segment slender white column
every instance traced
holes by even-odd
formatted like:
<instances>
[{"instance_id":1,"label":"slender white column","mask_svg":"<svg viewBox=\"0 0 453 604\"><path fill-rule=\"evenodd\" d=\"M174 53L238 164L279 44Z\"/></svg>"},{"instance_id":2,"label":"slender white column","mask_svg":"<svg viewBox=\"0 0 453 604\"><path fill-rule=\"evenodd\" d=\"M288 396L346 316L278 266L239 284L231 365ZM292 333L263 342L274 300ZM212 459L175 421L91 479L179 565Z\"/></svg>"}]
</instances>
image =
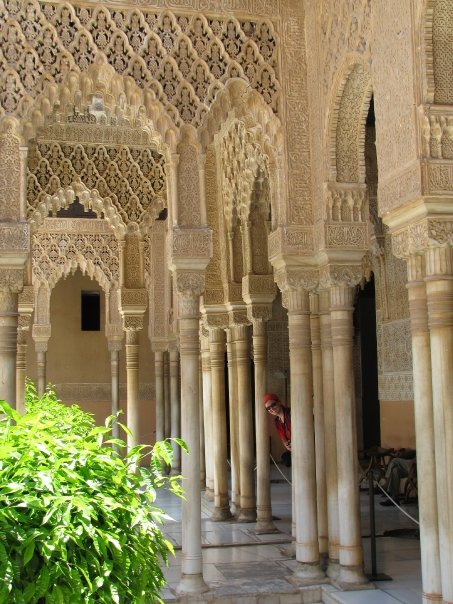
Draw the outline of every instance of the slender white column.
<instances>
[{"instance_id":1,"label":"slender white column","mask_svg":"<svg viewBox=\"0 0 453 604\"><path fill-rule=\"evenodd\" d=\"M319 299L318 294L310 294L310 319L312 350L313 384L314 425L315 441L316 473L317 501L318 535L320 557L324 559L328 558L328 535L327 502L326 469L324 419L323 384L321 342L320 339L320 328Z\"/></svg>"},{"instance_id":2,"label":"slender white column","mask_svg":"<svg viewBox=\"0 0 453 604\"><path fill-rule=\"evenodd\" d=\"M430 334L432 374L435 378L432 383L434 418L434 433L437 487L437 499L438 513L442 602L448 604L453 603L453 519L452 515L453 505L453 483L451 477L451 466L453 458L453 407L451 398L453 389L453 253L450 247L429 249L426 253L426 286Z\"/></svg>"},{"instance_id":3,"label":"slender white column","mask_svg":"<svg viewBox=\"0 0 453 604\"><path fill-rule=\"evenodd\" d=\"M156 441L162 441L165 437L165 409L164 384L163 351L154 351L155 361L155 380L156 402Z\"/></svg>"},{"instance_id":4,"label":"slender white column","mask_svg":"<svg viewBox=\"0 0 453 604\"><path fill-rule=\"evenodd\" d=\"M237 378L238 421L239 427L238 436L240 455L240 491L239 498L240 510L237 519L241 522L254 522L256 518L256 510L254 464L253 425L250 374L250 347L248 326L244 325L231 326L232 335L235 345L235 355Z\"/></svg>"},{"instance_id":5,"label":"slender white column","mask_svg":"<svg viewBox=\"0 0 453 604\"><path fill-rule=\"evenodd\" d=\"M366 583L367 579L363 572L363 556L361 540L359 492L357 481L358 471L354 381L353 376L353 325L352 320L353 312L354 288L346 285L335 285L330 288L331 316L331 326L334 372L337 449L338 495L339 517L339 558L340 564L339 583L346 585L360 585Z\"/></svg>"},{"instance_id":6,"label":"slender white column","mask_svg":"<svg viewBox=\"0 0 453 604\"><path fill-rule=\"evenodd\" d=\"M228 384L229 400L230 432L231 491L231 513L236 516L239 514L240 506L239 494L240 492L240 467L239 444L239 428L237 375L235 357L235 349L232 338L231 328L226 330L227 336L227 345Z\"/></svg>"},{"instance_id":7,"label":"slender white column","mask_svg":"<svg viewBox=\"0 0 453 604\"><path fill-rule=\"evenodd\" d=\"M203 403L203 381L202 370L201 353L200 351L199 366L199 407L200 429L200 487L202 490L205 488L206 476L205 451L205 430L204 426Z\"/></svg>"},{"instance_id":8,"label":"slender white column","mask_svg":"<svg viewBox=\"0 0 453 604\"><path fill-rule=\"evenodd\" d=\"M228 485L227 446L226 425L225 378L224 371L225 331L220 328L209 328L209 343L211 367L212 399L212 409L214 472L214 508L211 519L215 521L221 521L231 517L229 506Z\"/></svg>"},{"instance_id":9,"label":"slender white column","mask_svg":"<svg viewBox=\"0 0 453 604\"><path fill-rule=\"evenodd\" d=\"M0 291L0 399L6 400L11 406L15 407L16 403L16 365L17 343L18 307L18 295L5 289Z\"/></svg>"},{"instance_id":10,"label":"slender white column","mask_svg":"<svg viewBox=\"0 0 453 604\"><path fill-rule=\"evenodd\" d=\"M17 339L16 372L16 410L23 414L25 410L25 393L26 367L26 356L27 352L26 335L26 331L19 329Z\"/></svg>"},{"instance_id":11,"label":"slender white column","mask_svg":"<svg viewBox=\"0 0 453 604\"><path fill-rule=\"evenodd\" d=\"M211 364L210 360L209 343L209 336L204 334L201 338L202 376L203 386L203 412L205 432L205 465L206 481L205 496L208 501L214 501L214 464L212 452L214 450L213 431L212 404Z\"/></svg>"},{"instance_id":12,"label":"slender white column","mask_svg":"<svg viewBox=\"0 0 453 604\"><path fill-rule=\"evenodd\" d=\"M164 394L164 412L165 416L164 421L164 430L165 438L169 438L171 434L171 410L170 391L169 368L169 358L168 353L166 350L163 354L163 372Z\"/></svg>"},{"instance_id":13,"label":"slender white column","mask_svg":"<svg viewBox=\"0 0 453 604\"><path fill-rule=\"evenodd\" d=\"M338 495L337 464L336 433L335 403L332 343L331 337L330 292L326 290L319 293L322 360L323 393L324 411L325 451L328 528L328 547L329 557L327 575L333 579L337 579L339 572L339 528Z\"/></svg>"},{"instance_id":14,"label":"slender white column","mask_svg":"<svg viewBox=\"0 0 453 604\"><path fill-rule=\"evenodd\" d=\"M263 319L253 320L253 349L255 384L255 429L256 433L257 499L257 523L256 532L260 534L279 532L272 520L272 514L270 480L270 447L267 414L263 404L263 397L267 390L267 337L266 323Z\"/></svg>"},{"instance_id":15,"label":"slender white column","mask_svg":"<svg viewBox=\"0 0 453 604\"><path fill-rule=\"evenodd\" d=\"M442 602L439 547L439 536L436 473L432 471L436 466L435 451L431 360L430 337L428 327L428 314L425 284L423 280L424 274L424 258L420 256L412 256L407 260L408 274L408 293L411 322L414 396L414 407L416 434L418 486L418 497L420 524L421 561L422 575L423 603Z\"/></svg>"},{"instance_id":16,"label":"slender white column","mask_svg":"<svg viewBox=\"0 0 453 604\"><path fill-rule=\"evenodd\" d=\"M311 350L309 294L300 287L299 289L288 289L283 293L284 304L288 309L288 319L291 387L291 429L292 470L295 508L292 512L296 522L296 559L299 563L295 573L295 578L301 581L321 579L324 575L320 567L317 520L314 428L313 411L313 380Z\"/></svg>"},{"instance_id":17,"label":"slender white column","mask_svg":"<svg viewBox=\"0 0 453 604\"><path fill-rule=\"evenodd\" d=\"M46 360L47 344L40 343L39 345L37 344L36 358L37 362L37 387L38 395L41 397L44 393L46 385ZM38 347L41 348L45 346L44 350L42 349L38 350Z\"/></svg>"},{"instance_id":18,"label":"slender white column","mask_svg":"<svg viewBox=\"0 0 453 604\"><path fill-rule=\"evenodd\" d=\"M115 341L109 341L109 342L111 373L111 414L115 416L119 409L119 351L122 344ZM117 423L115 423L112 428L112 436L118 439L119 433L119 428Z\"/></svg>"},{"instance_id":19,"label":"slender white column","mask_svg":"<svg viewBox=\"0 0 453 604\"><path fill-rule=\"evenodd\" d=\"M48 347L48 342L50 338L51 331L51 327L50 323L34 323L32 330L32 334L35 345L36 358L37 364L37 391L39 396L43 395L47 384L46 367L46 354Z\"/></svg>"},{"instance_id":20,"label":"slender white column","mask_svg":"<svg viewBox=\"0 0 453 604\"><path fill-rule=\"evenodd\" d=\"M129 450L139 443L140 414L139 409L140 404L139 397L139 332L134 329L126 329L126 361L127 383L127 425L132 434L127 436L127 443Z\"/></svg>"},{"instance_id":21,"label":"slender white column","mask_svg":"<svg viewBox=\"0 0 453 604\"><path fill-rule=\"evenodd\" d=\"M182 575L178 590L182 593L198 593L207 590L202 571L201 528L201 495L199 485L200 472L199 391L198 375L199 371L199 295L191 295L191 289L184 290L184 295L179 294L178 300L179 304L180 361L181 371L181 417L182 437L189 447L189 455L182 455L182 473L184 477L185 498L182 503ZM189 287L194 282L195 278L189 280Z\"/></svg>"},{"instance_id":22,"label":"slender white column","mask_svg":"<svg viewBox=\"0 0 453 604\"><path fill-rule=\"evenodd\" d=\"M170 388L171 412L171 438L180 438L181 434L180 415L179 377L179 351L175 348L171 348L169 354ZM172 473L179 474L181 469L181 450L180 446L173 442L173 460Z\"/></svg>"}]
</instances>

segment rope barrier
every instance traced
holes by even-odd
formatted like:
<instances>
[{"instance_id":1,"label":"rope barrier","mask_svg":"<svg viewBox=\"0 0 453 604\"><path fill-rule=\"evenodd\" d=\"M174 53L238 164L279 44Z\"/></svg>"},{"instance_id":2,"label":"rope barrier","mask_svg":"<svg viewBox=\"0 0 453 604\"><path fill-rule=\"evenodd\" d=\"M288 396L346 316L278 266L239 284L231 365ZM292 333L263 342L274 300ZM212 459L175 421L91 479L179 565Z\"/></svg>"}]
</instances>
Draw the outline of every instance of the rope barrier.
<instances>
[{"instance_id":1,"label":"rope barrier","mask_svg":"<svg viewBox=\"0 0 453 604\"><path fill-rule=\"evenodd\" d=\"M289 485L292 486L292 482L288 480L288 479L283 472L282 472L277 463L271 454L270 455L271 459L277 469Z\"/></svg>"},{"instance_id":2,"label":"rope barrier","mask_svg":"<svg viewBox=\"0 0 453 604\"><path fill-rule=\"evenodd\" d=\"M413 517L401 507L379 483L379 482L373 479L373 486L377 486L388 499L405 515L416 524L419 526L420 524L418 520L417 520Z\"/></svg>"}]
</instances>

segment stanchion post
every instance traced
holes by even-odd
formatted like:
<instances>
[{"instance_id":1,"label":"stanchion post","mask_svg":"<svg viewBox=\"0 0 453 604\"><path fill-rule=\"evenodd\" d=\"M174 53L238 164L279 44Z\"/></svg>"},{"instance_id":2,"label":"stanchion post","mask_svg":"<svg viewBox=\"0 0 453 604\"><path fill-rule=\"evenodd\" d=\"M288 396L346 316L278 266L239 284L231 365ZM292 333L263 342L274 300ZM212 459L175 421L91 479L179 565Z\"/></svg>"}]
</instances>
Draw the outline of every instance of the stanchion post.
<instances>
[{"instance_id":1,"label":"stanchion post","mask_svg":"<svg viewBox=\"0 0 453 604\"><path fill-rule=\"evenodd\" d=\"M370 464L368 472L369 498L369 510L370 532L371 563L371 574L366 575L372 581L388 581L393 579L384 573L377 573L376 552L376 537L375 516L374 493L374 487L373 464Z\"/></svg>"}]
</instances>

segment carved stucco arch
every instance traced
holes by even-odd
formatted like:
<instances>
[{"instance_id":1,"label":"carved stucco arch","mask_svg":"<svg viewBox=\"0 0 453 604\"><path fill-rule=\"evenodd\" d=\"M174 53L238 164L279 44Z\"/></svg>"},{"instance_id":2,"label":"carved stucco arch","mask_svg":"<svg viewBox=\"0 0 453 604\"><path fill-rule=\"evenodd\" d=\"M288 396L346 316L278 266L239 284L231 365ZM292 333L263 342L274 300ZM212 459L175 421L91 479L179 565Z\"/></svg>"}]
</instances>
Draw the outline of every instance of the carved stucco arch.
<instances>
[{"instance_id":1,"label":"carved stucco arch","mask_svg":"<svg viewBox=\"0 0 453 604\"><path fill-rule=\"evenodd\" d=\"M246 128L268 159L269 175L269 193L274 227L278 220L279 213L278 200L278 194L283 177L282 172L283 143L282 128L280 120L271 110L260 95L241 80L234 79L227 82L225 89L221 91L212 106L203 126L199 131L203 152L219 138L219 133L224 132L234 120L243 122Z\"/></svg>"},{"instance_id":2,"label":"carved stucco arch","mask_svg":"<svg viewBox=\"0 0 453 604\"><path fill-rule=\"evenodd\" d=\"M79 269L91 278L96 280L106 293L117 287L119 283L120 258L119 244L111 229L99 229L99 232L89 232L76 228L71 232L66 232L54 229L52 224L53 218L46 226L34 234L32 241L32 283L36 292L42 286L52 290L60 280Z\"/></svg>"},{"instance_id":3,"label":"carved stucco arch","mask_svg":"<svg viewBox=\"0 0 453 604\"><path fill-rule=\"evenodd\" d=\"M424 51L422 57L426 82L426 103L453 104L453 54L451 50L451 33L453 25L453 6L449 0L427 0L422 15L422 32Z\"/></svg>"},{"instance_id":4,"label":"carved stucco arch","mask_svg":"<svg viewBox=\"0 0 453 604\"><path fill-rule=\"evenodd\" d=\"M32 233L41 227L45 219L51 211L56 213L61 209L67 209L74 201L77 197L86 210L92 210L99 215L102 213L118 240L124 239L126 234L127 228L112 201L110 198L102 198L96 190L89 190L82 182L78 181L65 189L60 189L55 195L46 195L42 201L29 219L30 228Z\"/></svg>"},{"instance_id":5,"label":"carved stucco arch","mask_svg":"<svg viewBox=\"0 0 453 604\"><path fill-rule=\"evenodd\" d=\"M336 83L329 113L327 139L327 181L365 183L365 164L364 160L365 138L365 125L372 93L371 76L368 63L357 54L349 57L339 75Z\"/></svg>"},{"instance_id":6,"label":"carved stucco arch","mask_svg":"<svg viewBox=\"0 0 453 604\"><path fill-rule=\"evenodd\" d=\"M1 39L7 61L4 72L4 86L7 93L0 111L21 116L31 114L31 123L38 121L52 109L52 96L56 83L70 74L72 78L87 71L100 57L128 80L128 87L144 90L142 104L148 111L148 105L160 104L159 113L167 114L176 130L187 122L199 127L217 94L231 78L242 77L263 96L274 111L278 111L280 84L278 80L277 61L278 36L271 21L259 21L260 26L250 34L243 29L241 21L231 16L221 27L213 26L203 14L189 14L181 21L169 10L151 11L147 8L131 7L119 12L115 7L99 6L79 8L69 3L46 3L28 0L26 13L17 3L7 7L8 24ZM232 26L232 40L225 28Z\"/></svg>"},{"instance_id":7,"label":"carved stucco arch","mask_svg":"<svg viewBox=\"0 0 453 604\"><path fill-rule=\"evenodd\" d=\"M179 134L162 105L151 89L141 90L131 77L117 74L101 52L95 59L94 63L84 72L70 71L59 84L52 83L31 103L22 119L12 118L23 144L36 137L37 132L54 114L69 115L75 108L80 114L92 106L95 99L102 98L104 105L114 116L116 112L121 112L122 118L132 126L148 131L150 138L150 143L160 153L168 158L169 152L174 151L178 140ZM2 116L1 131L4 120L6 124L11 122L11 116Z\"/></svg>"}]
</instances>

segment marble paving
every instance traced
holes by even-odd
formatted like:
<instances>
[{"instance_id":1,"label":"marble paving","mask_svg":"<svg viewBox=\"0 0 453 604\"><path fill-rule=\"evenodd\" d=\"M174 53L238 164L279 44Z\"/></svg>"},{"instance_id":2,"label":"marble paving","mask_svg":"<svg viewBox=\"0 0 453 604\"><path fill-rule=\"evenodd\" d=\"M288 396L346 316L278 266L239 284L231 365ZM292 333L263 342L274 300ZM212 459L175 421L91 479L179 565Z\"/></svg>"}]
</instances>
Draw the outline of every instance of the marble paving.
<instances>
[{"instance_id":1,"label":"marble paving","mask_svg":"<svg viewBox=\"0 0 453 604\"><path fill-rule=\"evenodd\" d=\"M209 590L206 594L189 597L178 596L177 589L181 573L181 501L167 493L160 493L157 502L172 519L167 522L164 529L165 534L175 547L175 557L171 559L165 574L168 584L162 594L164 602L221 602L225 604L295 604L299 603L352 604L413 604L421 602L421 581L419 541L415 532L418 525L395 508L379 506L380 496L375 494L376 550L376 573L387 575L389 579L372 582L371 586L376 588L363 591L341 591L328 582L322 585L302 587L294 584L292 577L298 566L294 553L291 536L291 494L289 486L273 468L272 497L272 507L276 525L280 532L266 535L256 535L254 523L246 524L233 521L215 522L210 521L213 504L202 497L202 524L203 574ZM366 574L372 574L369 530L369 508L368 493L361 492L362 529ZM405 510L416 520L419 512L416 503L405 505Z\"/></svg>"}]
</instances>

